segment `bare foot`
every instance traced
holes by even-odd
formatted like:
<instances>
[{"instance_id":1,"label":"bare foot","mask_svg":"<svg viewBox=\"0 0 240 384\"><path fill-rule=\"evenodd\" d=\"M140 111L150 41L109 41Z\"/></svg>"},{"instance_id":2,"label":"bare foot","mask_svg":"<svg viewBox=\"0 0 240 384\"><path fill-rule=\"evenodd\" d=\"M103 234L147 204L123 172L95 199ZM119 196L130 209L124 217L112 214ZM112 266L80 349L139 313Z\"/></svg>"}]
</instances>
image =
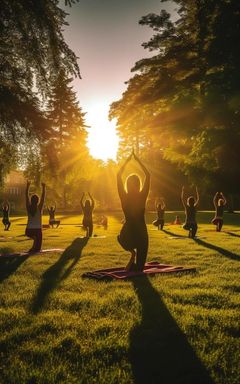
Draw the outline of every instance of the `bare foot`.
<instances>
[{"instance_id":1,"label":"bare foot","mask_svg":"<svg viewBox=\"0 0 240 384\"><path fill-rule=\"evenodd\" d=\"M132 252L131 250L131 257L128 263L125 268L127 271L130 271L133 264L134 264L136 255L136 253L134 249Z\"/></svg>"}]
</instances>

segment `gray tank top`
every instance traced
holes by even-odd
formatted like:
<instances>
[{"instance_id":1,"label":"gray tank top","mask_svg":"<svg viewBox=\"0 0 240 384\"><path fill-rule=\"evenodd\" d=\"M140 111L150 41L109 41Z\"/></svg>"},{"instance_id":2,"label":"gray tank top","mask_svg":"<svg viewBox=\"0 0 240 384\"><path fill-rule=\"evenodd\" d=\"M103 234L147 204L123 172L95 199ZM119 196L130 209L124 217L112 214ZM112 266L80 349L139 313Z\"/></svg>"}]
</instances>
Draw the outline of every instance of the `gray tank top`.
<instances>
[{"instance_id":1,"label":"gray tank top","mask_svg":"<svg viewBox=\"0 0 240 384\"><path fill-rule=\"evenodd\" d=\"M27 228L32 229L41 229L42 227L42 214L38 207L36 213L32 216L30 212L28 212L28 217Z\"/></svg>"}]
</instances>

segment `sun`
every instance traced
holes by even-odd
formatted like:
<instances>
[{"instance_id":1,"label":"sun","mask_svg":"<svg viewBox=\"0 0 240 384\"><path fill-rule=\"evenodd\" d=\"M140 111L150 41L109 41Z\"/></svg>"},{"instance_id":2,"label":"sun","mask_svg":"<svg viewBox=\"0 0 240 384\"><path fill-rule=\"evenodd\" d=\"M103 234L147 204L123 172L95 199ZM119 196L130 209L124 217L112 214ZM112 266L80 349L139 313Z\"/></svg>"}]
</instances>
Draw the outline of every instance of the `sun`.
<instances>
[{"instance_id":1,"label":"sun","mask_svg":"<svg viewBox=\"0 0 240 384\"><path fill-rule=\"evenodd\" d=\"M96 103L89 106L87 111L86 122L90 127L88 130L88 143L87 143L90 153L94 158L99 159L106 161L110 159L116 160L117 153L119 140L116 130L116 125L114 121L109 122L108 117L108 112L109 106L103 103Z\"/></svg>"}]
</instances>

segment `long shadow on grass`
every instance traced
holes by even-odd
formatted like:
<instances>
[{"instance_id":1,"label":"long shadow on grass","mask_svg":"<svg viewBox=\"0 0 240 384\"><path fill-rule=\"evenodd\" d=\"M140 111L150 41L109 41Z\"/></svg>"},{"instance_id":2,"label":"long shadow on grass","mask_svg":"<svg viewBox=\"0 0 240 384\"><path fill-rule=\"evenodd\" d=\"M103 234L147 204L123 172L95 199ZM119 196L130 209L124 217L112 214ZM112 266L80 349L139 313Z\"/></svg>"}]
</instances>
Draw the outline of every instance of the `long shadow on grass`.
<instances>
[{"instance_id":1,"label":"long shadow on grass","mask_svg":"<svg viewBox=\"0 0 240 384\"><path fill-rule=\"evenodd\" d=\"M207 248L215 251L230 259L235 260L236 260L240 261L240 255L238 255L220 247L207 242L200 239L194 238L194 241L198 244Z\"/></svg>"},{"instance_id":2,"label":"long shadow on grass","mask_svg":"<svg viewBox=\"0 0 240 384\"><path fill-rule=\"evenodd\" d=\"M236 234L231 232L225 231L225 233L233 237L238 237L239 239L240 235Z\"/></svg>"},{"instance_id":3,"label":"long shadow on grass","mask_svg":"<svg viewBox=\"0 0 240 384\"><path fill-rule=\"evenodd\" d=\"M41 311L50 293L56 288L60 281L68 277L72 270L79 260L83 249L86 245L88 241L88 238L76 238L71 245L66 248L56 263L46 270L42 276L42 280L40 285L34 298L31 307L31 311L35 314Z\"/></svg>"},{"instance_id":4,"label":"long shadow on grass","mask_svg":"<svg viewBox=\"0 0 240 384\"><path fill-rule=\"evenodd\" d=\"M187 236L182 235L174 233L174 232L169 231L165 229L164 229L161 231L169 235L174 237L187 238Z\"/></svg>"},{"instance_id":5,"label":"long shadow on grass","mask_svg":"<svg viewBox=\"0 0 240 384\"><path fill-rule=\"evenodd\" d=\"M0 259L0 283L4 281L6 279L12 274L20 267L22 263L26 261L29 256L27 255L28 256L14 257L5 257Z\"/></svg>"},{"instance_id":6,"label":"long shadow on grass","mask_svg":"<svg viewBox=\"0 0 240 384\"><path fill-rule=\"evenodd\" d=\"M133 328L130 334L130 358L134 379L134 383L139 384L176 384L214 384L206 370L189 343L186 337L180 329L161 298L158 292L152 285L148 277L133 278L133 286L141 305L142 316L141 323Z\"/></svg>"}]
</instances>

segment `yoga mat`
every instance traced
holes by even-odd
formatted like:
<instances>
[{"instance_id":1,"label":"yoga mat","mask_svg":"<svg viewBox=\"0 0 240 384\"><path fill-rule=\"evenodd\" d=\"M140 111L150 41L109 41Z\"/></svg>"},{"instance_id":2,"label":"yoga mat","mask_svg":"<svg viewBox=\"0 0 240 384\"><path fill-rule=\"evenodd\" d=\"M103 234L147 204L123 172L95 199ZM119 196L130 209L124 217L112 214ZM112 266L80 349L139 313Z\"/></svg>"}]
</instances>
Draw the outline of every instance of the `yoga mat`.
<instances>
[{"instance_id":1,"label":"yoga mat","mask_svg":"<svg viewBox=\"0 0 240 384\"><path fill-rule=\"evenodd\" d=\"M8 241L9 239L13 239L16 237L12 236L0 236L0 241Z\"/></svg>"},{"instance_id":2,"label":"yoga mat","mask_svg":"<svg viewBox=\"0 0 240 384\"><path fill-rule=\"evenodd\" d=\"M168 236L168 239L191 239L191 236L190 238L187 236ZM199 238L207 238L204 236L195 236L194 238L198 239Z\"/></svg>"},{"instance_id":3,"label":"yoga mat","mask_svg":"<svg viewBox=\"0 0 240 384\"><path fill-rule=\"evenodd\" d=\"M102 239L107 237L104 235L100 236L96 235L98 236L92 236L88 238L91 239ZM85 236L80 236L79 238L83 239L87 237Z\"/></svg>"},{"instance_id":4,"label":"yoga mat","mask_svg":"<svg viewBox=\"0 0 240 384\"><path fill-rule=\"evenodd\" d=\"M123 267L118 267L100 270L93 271L91 272L87 272L82 275L83 277L92 278L99 280L104 280L121 279L119 280L127 279L139 276L154 275L160 273L164 273L164 274L168 273L191 272L196 272L196 268L191 267L175 266L165 264L161 264L157 262L149 262L145 264L143 272L132 271L128 271Z\"/></svg>"},{"instance_id":5,"label":"yoga mat","mask_svg":"<svg viewBox=\"0 0 240 384\"><path fill-rule=\"evenodd\" d=\"M57 248L55 249L44 249L40 251L36 252L23 252L8 254L2 254L1 253L0 258L10 257L18 257L29 256L39 254L45 253L58 252L63 252L64 250L65 249Z\"/></svg>"}]
</instances>

